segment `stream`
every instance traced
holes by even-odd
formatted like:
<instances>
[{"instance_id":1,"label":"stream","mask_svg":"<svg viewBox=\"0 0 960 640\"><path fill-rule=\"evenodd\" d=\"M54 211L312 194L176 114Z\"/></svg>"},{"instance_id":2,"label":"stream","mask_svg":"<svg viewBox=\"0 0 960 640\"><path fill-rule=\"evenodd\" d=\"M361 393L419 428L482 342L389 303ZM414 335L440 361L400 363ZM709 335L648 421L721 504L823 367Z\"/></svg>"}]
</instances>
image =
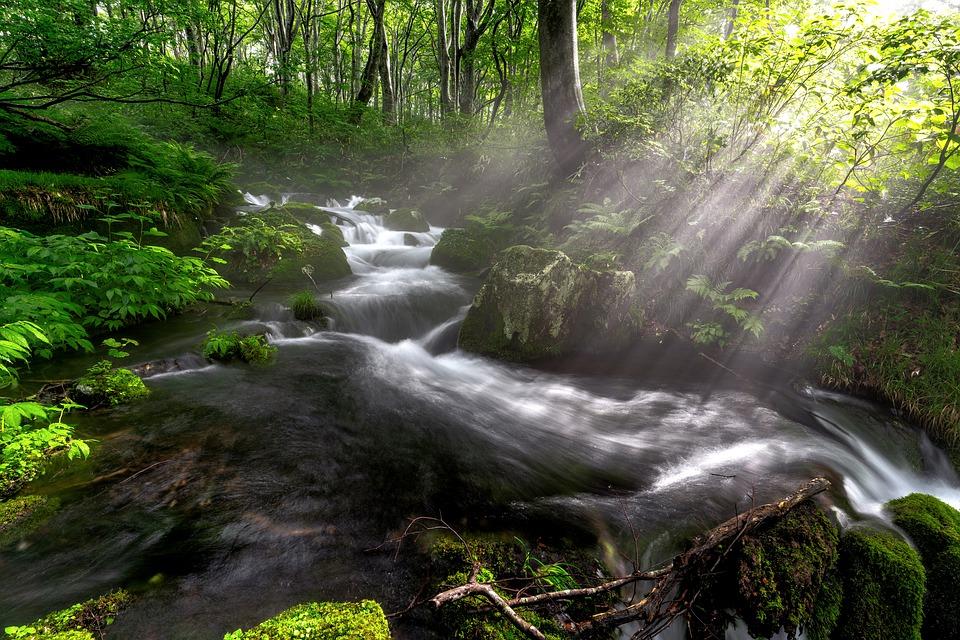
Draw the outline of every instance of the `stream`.
<instances>
[{"instance_id":1,"label":"stream","mask_svg":"<svg viewBox=\"0 0 960 640\"><path fill-rule=\"evenodd\" d=\"M497 362L455 350L457 329L480 282L427 264L441 228L414 235L420 246L404 245L404 233L385 230L381 219L354 209L355 198L345 207L330 202L350 247L345 248L354 276L318 288L335 321L332 331L294 320L284 302L292 291L268 287L258 294L252 318L232 318L227 307L182 316L129 331L140 343L135 359L177 358L183 368L147 378L152 396L134 405L77 417L80 435L97 440L90 461L52 472L36 489L59 498L63 508L23 545L0 555L0 626L24 624L47 612L123 586L141 595L110 630L112 639L220 639L226 631L250 626L294 604L314 600L377 599L387 611L403 609L419 588L415 556L367 551L401 530L406 518L419 515L481 516L487 525L529 531L570 528L633 557L636 538L644 562L668 559L685 537L714 525L748 506L785 495L814 475L826 475L835 484L831 499L841 520L883 517L884 502L915 491L930 493L960 508L960 481L945 456L917 430L870 403L849 396L785 384L760 388L696 362L677 370L669 355L636 366L574 372ZM195 355L200 340L213 327L266 332L280 350L270 366L210 365ZM399 623L396 638L435 637L414 623ZM617 554L609 555L609 571L629 570Z\"/></svg>"}]
</instances>

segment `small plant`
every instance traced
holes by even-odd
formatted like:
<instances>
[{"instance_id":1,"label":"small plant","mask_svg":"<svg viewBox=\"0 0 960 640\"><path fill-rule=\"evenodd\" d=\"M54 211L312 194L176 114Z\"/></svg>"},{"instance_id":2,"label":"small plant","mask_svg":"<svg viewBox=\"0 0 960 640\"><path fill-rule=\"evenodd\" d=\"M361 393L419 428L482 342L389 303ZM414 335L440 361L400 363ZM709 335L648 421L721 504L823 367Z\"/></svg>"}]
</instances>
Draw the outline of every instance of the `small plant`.
<instances>
[{"instance_id":1,"label":"small plant","mask_svg":"<svg viewBox=\"0 0 960 640\"><path fill-rule=\"evenodd\" d=\"M112 362L108 360L102 360L89 368L85 374L74 383L74 391L78 394L79 398L89 406L105 405L116 406L141 399L149 395L149 390L140 377L127 368L114 368Z\"/></svg>"},{"instance_id":2,"label":"small plant","mask_svg":"<svg viewBox=\"0 0 960 640\"><path fill-rule=\"evenodd\" d=\"M288 302L295 318L302 321L312 321L322 319L324 315L322 307L316 299L314 294L309 291L302 291L291 296Z\"/></svg>"},{"instance_id":3,"label":"small plant","mask_svg":"<svg viewBox=\"0 0 960 640\"><path fill-rule=\"evenodd\" d=\"M759 294L751 289L739 288L728 290L730 282L713 283L706 275L695 275L688 279L686 288L710 303L723 320L734 323L743 331L751 334L758 339L765 329L760 318L738 305L741 301L756 299ZM699 344L711 344L716 343L723 347L729 341L730 331L720 322L697 322L689 324L692 330L692 339Z\"/></svg>"},{"instance_id":4,"label":"small plant","mask_svg":"<svg viewBox=\"0 0 960 640\"><path fill-rule=\"evenodd\" d=\"M213 330L208 333L202 347L202 356L208 359L224 362L236 360L249 363L267 363L277 351L276 347L269 344L265 335L259 334L244 336L235 331L229 332L220 332Z\"/></svg>"}]
</instances>

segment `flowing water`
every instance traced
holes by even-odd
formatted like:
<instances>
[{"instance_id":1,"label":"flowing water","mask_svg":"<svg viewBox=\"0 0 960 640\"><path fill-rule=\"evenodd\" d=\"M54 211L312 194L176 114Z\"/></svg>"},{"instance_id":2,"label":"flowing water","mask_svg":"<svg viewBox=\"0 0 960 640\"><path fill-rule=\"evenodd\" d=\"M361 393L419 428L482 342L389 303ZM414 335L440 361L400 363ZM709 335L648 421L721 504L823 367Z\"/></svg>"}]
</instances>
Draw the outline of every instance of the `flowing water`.
<instances>
[{"instance_id":1,"label":"flowing water","mask_svg":"<svg viewBox=\"0 0 960 640\"><path fill-rule=\"evenodd\" d=\"M264 289L251 319L230 319L225 308L212 308L138 330L139 357L176 359L176 369L147 379L153 394L143 403L78 418L83 435L99 441L89 463L53 473L38 489L59 498L63 508L25 544L0 556L0 625L25 623L44 613L124 585L141 596L110 632L114 638L220 638L226 631L255 623L298 601L378 598L387 610L403 608L420 587L415 558L371 551L415 515L471 516L502 528L583 531L624 552L607 557L611 571L625 570L621 558L638 552L650 563L668 558L685 535L710 527L751 504L781 496L814 475L826 474L835 484L831 497L840 518L883 518L882 503L914 491L928 492L960 507L960 482L944 456L917 431L867 402L819 390L747 384L738 378L716 376L703 361L676 366L686 355L626 354L603 370L536 369L479 358L455 350L456 330L479 283L427 264L439 228L409 237L384 229L380 219L349 207L330 206L351 246L346 249L354 276L320 289L335 326L328 332L294 320L283 302L290 291ZM279 349L275 364L265 367L208 365L193 353L204 333L213 326L266 331ZM428 630L403 622L396 629L397 638L431 637Z\"/></svg>"}]
</instances>

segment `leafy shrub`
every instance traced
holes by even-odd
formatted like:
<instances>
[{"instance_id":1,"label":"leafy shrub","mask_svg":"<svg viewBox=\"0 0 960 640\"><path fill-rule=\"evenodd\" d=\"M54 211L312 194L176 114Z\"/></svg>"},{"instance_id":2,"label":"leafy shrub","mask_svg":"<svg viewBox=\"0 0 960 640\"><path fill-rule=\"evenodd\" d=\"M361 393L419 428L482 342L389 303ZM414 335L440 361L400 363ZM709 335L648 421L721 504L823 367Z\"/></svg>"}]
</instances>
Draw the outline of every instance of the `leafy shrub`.
<instances>
[{"instance_id":1,"label":"leafy shrub","mask_svg":"<svg viewBox=\"0 0 960 640\"><path fill-rule=\"evenodd\" d=\"M349 638L369 640L389 640L390 634L387 620L379 604L373 601L366 600L358 603L342 603L326 602L301 604L289 609L245 632L239 629L224 636L224 640L293 640L299 638L311 638L315 640L335 640Z\"/></svg>"},{"instance_id":2,"label":"leafy shrub","mask_svg":"<svg viewBox=\"0 0 960 640\"><path fill-rule=\"evenodd\" d=\"M140 377L128 369L122 368L114 368L112 363L108 360L103 360L92 366L74 384L74 391L79 395L78 399L89 406L94 405L108 404L114 406L138 400L149 395L149 390Z\"/></svg>"},{"instance_id":3,"label":"leafy shrub","mask_svg":"<svg viewBox=\"0 0 960 640\"><path fill-rule=\"evenodd\" d=\"M737 288L728 291L730 282L713 283L706 275L695 275L688 279L686 288L711 304L713 311L717 312L722 321L691 323L692 339L699 344L718 344L722 347L727 343L730 333L723 323L729 324L732 319L738 328L759 338L764 328L760 318L740 306L741 301L758 298L758 292L749 289Z\"/></svg>"},{"instance_id":4,"label":"leafy shrub","mask_svg":"<svg viewBox=\"0 0 960 640\"><path fill-rule=\"evenodd\" d=\"M303 321L311 321L321 319L324 315L322 307L318 302L313 292L309 291L302 291L291 296L288 303L293 312L295 319Z\"/></svg>"},{"instance_id":5,"label":"leafy shrub","mask_svg":"<svg viewBox=\"0 0 960 640\"><path fill-rule=\"evenodd\" d=\"M202 354L204 358L225 362L236 360L249 363L267 363L277 351L276 347L269 344L265 335L259 334L244 336L235 331L231 332L220 332L213 330L208 333L206 338L202 345Z\"/></svg>"}]
</instances>

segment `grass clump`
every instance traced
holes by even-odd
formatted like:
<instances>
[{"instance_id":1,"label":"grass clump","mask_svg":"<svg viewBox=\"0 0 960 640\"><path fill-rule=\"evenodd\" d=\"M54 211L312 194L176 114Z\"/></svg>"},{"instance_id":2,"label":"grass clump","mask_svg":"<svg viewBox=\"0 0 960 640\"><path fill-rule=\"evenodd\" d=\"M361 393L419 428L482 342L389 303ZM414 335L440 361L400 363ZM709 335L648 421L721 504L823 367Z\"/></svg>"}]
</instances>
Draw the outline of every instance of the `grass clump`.
<instances>
[{"instance_id":1,"label":"grass clump","mask_svg":"<svg viewBox=\"0 0 960 640\"><path fill-rule=\"evenodd\" d=\"M101 596L50 614L28 625L7 627L5 630L9 638L16 640L92 640L104 637L108 626L112 624L119 613L130 603L131 595L122 589L109 594Z\"/></svg>"},{"instance_id":2,"label":"grass clump","mask_svg":"<svg viewBox=\"0 0 960 640\"><path fill-rule=\"evenodd\" d=\"M912 494L886 504L888 511L892 513L894 523L908 534L918 548L926 570L926 594L924 613L923 637L953 640L960 638L960 512L932 496L921 494Z\"/></svg>"},{"instance_id":3,"label":"grass clump","mask_svg":"<svg viewBox=\"0 0 960 640\"><path fill-rule=\"evenodd\" d=\"M859 528L848 531L841 539L839 568L843 583L843 600L836 629L831 640L921 640L926 574L919 555L909 544L888 532Z\"/></svg>"},{"instance_id":4,"label":"grass clump","mask_svg":"<svg viewBox=\"0 0 960 640\"><path fill-rule=\"evenodd\" d=\"M309 291L302 291L293 295L289 298L288 303L292 311L295 318L302 321L312 321L322 319L324 316L323 309L313 292Z\"/></svg>"},{"instance_id":5,"label":"grass clump","mask_svg":"<svg viewBox=\"0 0 960 640\"><path fill-rule=\"evenodd\" d=\"M83 376L75 382L73 388L81 400L88 405L104 405L117 406L141 399L149 395L149 391L142 379L130 370L123 368L114 368L110 360L102 360L88 369Z\"/></svg>"},{"instance_id":6,"label":"grass clump","mask_svg":"<svg viewBox=\"0 0 960 640\"><path fill-rule=\"evenodd\" d=\"M356 603L340 603L326 602L301 604L291 608L247 631L237 630L224 636L224 640L390 640L390 634L387 620L379 604L369 599Z\"/></svg>"},{"instance_id":7,"label":"grass clump","mask_svg":"<svg viewBox=\"0 0 960 640\"><path fill-rule=\"evenodd\" d=\"M246 363L263 364L269 362L278 350L275 346L269 344L264 334L242 335L238 331L224 332L213 330L208 333L201 347L203 357L212 360L227 362L239 360Z\"/></svg>"}]
</instances>

